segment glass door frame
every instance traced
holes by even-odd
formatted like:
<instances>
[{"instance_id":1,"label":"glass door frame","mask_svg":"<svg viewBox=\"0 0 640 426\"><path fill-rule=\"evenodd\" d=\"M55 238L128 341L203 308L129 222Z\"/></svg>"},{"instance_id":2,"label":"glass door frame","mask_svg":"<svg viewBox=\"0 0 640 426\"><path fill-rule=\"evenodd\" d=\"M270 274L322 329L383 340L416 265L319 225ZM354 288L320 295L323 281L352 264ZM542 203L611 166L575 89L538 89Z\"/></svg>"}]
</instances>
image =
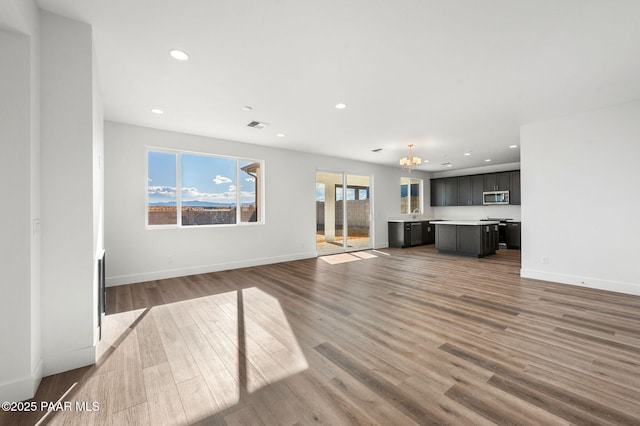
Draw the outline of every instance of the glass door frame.
<instances>
[{"instance_id":1,"label":"glass door frame","mask_svg":"<svg viewBox=\"0 0 640 426\"><path fill-rule=\"evenodd\" d=\"M342 246L338 247L334 250L330 250L322 251L318 250L318 243L316 242L316 256L366 250L374 249L374 200L373 175L369 174L357 174L353 173L332 171L324 169L316 169L315 182L317 186L318 182L318 173L324 173L337 175L341 175L341 185L343 197L342 222ZM368 220L369 232L369 243L367 246L357 247L349 246L348 241L349 234L347 192L348 186L348 180L349 176L364 177L368 178L368 188L369 210ZM316 209L316 238L318 234L318 215ZM325 189L325 204L326 202L326 187ZM336 208L334 204L334 217ZM335 193L333 193L334 198L335 200Z\"/></svg>"}]
</instances>

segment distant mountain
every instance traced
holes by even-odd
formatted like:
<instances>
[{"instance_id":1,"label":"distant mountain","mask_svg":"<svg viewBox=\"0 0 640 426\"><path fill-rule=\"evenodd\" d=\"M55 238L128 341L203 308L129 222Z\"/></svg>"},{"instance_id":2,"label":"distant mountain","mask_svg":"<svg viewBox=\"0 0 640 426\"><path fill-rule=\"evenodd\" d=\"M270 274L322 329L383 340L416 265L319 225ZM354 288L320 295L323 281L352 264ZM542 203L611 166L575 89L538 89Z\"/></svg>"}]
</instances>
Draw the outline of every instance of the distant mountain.
<instances>
[{"instance_id":1,"label":"distant mountain","mask_svg":"<svg viewBox=\"0 0 640 426\"><path fill-rule=\"evenodd\" d=\"M198 201L187 201L182 203L182 206L199 207L212 208L227 207L231 207L235 206L235 203L221 203ZM154 203L149 203L149 206L176 206L176 202L156 202ZM249 206L254 205L254 203L242 203L242 206Z\"/></svg>"},{"instance_id":2,"label":"distant mountain","mask_svg":"<svg viewBox=\"0 0 640 426\"><path fill-rule=\"evenodd\" d=\"M172 206L176 206L176 203L174 202L151 202L150 201L149 206L168 206L166 207Z\"/></svg>"},{"instance_id":3,"label":"distant mountain","mask_svg":"<svg viewBox=\"0 0 640 426\"><path fill-rule=\"evenodd\" d=\"M218 203L214 202L194 201L185 201L187 202L182 202L182 206L201 207L207 207L211 208L216 207L232 207L236 204L234 203Z\"/></svg>"}]
</instances>

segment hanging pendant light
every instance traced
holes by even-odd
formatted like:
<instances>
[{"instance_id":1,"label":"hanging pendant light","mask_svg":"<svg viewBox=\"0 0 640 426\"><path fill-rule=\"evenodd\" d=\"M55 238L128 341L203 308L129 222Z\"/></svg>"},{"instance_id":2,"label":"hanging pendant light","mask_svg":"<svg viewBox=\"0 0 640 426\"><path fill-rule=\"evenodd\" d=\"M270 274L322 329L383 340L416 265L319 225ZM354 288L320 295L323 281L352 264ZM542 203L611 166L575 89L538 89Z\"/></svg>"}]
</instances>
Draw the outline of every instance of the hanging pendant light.
<instances>
[{"instance_id":1,"label":"hanging pendant light","mask_svg":"<svg viewBox=\"0 0 640 426\"><path fill-rule=\"evenodd\" d=\"M403 170L407 170L410 174L412 172L414 167L421 164L421 158L413 156L412 149L414 144L409 144L409 156L404 158L400 159L399 163Z\"/></svg>"}]
</instances>

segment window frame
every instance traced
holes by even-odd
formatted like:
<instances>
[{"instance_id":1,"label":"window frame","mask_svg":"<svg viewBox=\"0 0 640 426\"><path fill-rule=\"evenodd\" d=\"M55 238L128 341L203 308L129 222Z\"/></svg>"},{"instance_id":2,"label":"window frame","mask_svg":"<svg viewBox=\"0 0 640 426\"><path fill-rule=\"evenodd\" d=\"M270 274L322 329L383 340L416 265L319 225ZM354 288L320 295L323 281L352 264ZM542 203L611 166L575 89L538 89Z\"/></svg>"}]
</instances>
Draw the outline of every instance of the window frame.
<instances>
[{"instance_id":1,"label":"window frame","mask_svg":"<svg viewBox=\"0 0 640 426\"><path fill-rule=\"evenodd\" d=\"M148 146L144 148L145 164L145 229L149 230L168 229L193 229L242 226L257 226L265 224L265 201L264 192L265 161L259 159L202 152L158 147ZM236 215L236 223L228 223L193 225L182 225L182 158L183 154L235 160L235 174L236 192L235 197ZM155 152L175 154L176 162L176 224L149 224L149 152ZM247 166L240 166L245 162L259 164L259 172L256 179L255 198L257 217L255 222L242 221L241 185L240 180L242 172L241 168Z\"/></svg>"},{"instance_id":2,"label":"window frame","mask_svg":"<svg viewBox=\"0 0 640 426\"><path fill-rule=\"evenodd\" d=\"M400 177L400 204L401 214L423 214L424 210L424 198L423 196L424 180L422 179L407 177ZM418 212L413 212L411 201L411 185L418 183ZM407 212L402 212L402 199L403 201L402 192L402 186L405 185L404 180L406 180L407 190Z\"/></svg>"}]
</instances>

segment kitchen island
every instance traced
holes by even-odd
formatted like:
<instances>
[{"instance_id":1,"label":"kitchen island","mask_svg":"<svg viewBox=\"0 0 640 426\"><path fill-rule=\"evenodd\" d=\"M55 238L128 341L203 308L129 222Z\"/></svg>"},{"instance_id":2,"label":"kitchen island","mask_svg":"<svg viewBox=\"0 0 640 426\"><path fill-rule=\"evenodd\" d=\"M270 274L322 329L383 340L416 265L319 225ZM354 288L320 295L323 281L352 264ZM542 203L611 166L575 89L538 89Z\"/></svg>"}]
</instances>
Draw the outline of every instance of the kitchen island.
<instances>
[{"instance_id":1,"label":"kitchen island","mask_svg":"<svg viewBox=\"0 0 640 426\"><path fill-rule=\"evenodd\" d=\"M449 221L435 221L430 223L436 227L436 249L441 253L454 254L467 256L482 257L489 255L495 254L498 243L498 221L447 220Z\"/></svg>"}]
</instances>

